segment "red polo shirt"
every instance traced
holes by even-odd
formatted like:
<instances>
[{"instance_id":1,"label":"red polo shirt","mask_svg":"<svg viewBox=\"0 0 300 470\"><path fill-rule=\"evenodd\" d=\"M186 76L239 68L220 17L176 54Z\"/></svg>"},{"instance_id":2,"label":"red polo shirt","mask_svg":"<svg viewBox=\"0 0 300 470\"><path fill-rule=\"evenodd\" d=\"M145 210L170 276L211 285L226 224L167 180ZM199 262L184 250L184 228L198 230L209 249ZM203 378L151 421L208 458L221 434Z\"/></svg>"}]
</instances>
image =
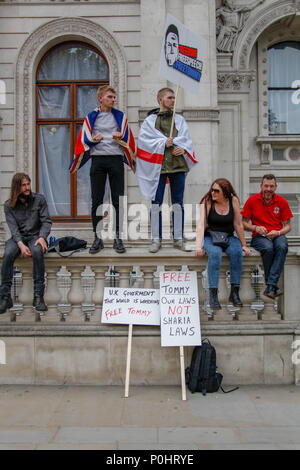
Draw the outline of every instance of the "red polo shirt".
<instances>
[{"instance_id":1,"label":"red polo shirt","mask_svg":"<svg viewBox=\"0 0 300 470\"><path fill-rule=\"evenodd\" d=\"M246 202L241 212L241 213L246 219L251 220L253 225L264 226L269 232L272 230L282 230L282 223L292 218L293 216L288 203L286 199L275 193L272 199L268 205L265 202L260 191L260 193L250 196ZM257 236L256 231L252 232L252 237Z\"/></svg>"}]
</instances>

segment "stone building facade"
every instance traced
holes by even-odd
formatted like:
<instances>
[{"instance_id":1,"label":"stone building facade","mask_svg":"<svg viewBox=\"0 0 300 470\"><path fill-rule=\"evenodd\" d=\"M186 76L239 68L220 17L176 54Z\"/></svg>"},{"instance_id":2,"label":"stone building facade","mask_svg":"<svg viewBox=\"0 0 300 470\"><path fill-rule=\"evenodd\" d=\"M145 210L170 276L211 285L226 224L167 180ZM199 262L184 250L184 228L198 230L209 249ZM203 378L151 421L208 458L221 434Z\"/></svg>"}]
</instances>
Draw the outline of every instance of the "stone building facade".
<instances>
[{"instance_id":1,"label":"stone building facade","mask_svg":"<svg viewBox=\"0 0 300 470\"><path fill-rule=\"evenodd\" d=\"M243 204L250 193L257 192L262 174L273 172L278 176L280 193L287 196L295 213L292 235L295 244L300 233L299 222L300 128L297 134L281 126L277 134L270 130L270 112L268 83L268 51L273 45L286 42L299 43L300 2L293 0L261 0L249 2L242 0L126 0L108 1L52 0L28 1L2 0L0 4L0 74L2 97L0 105L1 164L0 171L1 202L0 235L2 244L7 234L2 210L3 202L7 198L12 174L16 171L26 171L31 175L34 189L42 190L43 186L39 180L39 133L36 129L39 119L37 103L39 99L37 92L40 68L45 56L51 53L54 61L58 45L65 44L83 44L101 54L107 66L107 79L117 90L119 107L127 112L135 137L146 111L156 105L156 91L167 83L159 75L159 60L166 14L171 13L195 33L207 40L207 51L199 95L180 89L177 108L185 117L189 124L200 164L188 175L185 202L196 205L214 178L224 176L232 182ZM54 233L59 234L72 229L89 239L86 221L66 209L54 224ZM129 205L142 201L135 175L128 171L126 191ZM54 146L49 152L52 159L57 157ZM300 110L295 103L293 119ZM298 83L294 91L296 103ZM196 219L195 206L191 218Z\"/></svg>"},{"instance_id":2,"label":"stone building facade","mask_svg":"<svg viewBox=\"0 0 300 470\"><path fill-rule=\"evenodd\" d=\"M261 178L265 173L275 173L279 184L278 192L288 199L294 214L289 240L291 248L282 277L285 294L274 308L274 302L260 298L263 282L259 256L254 254L244 262L241 290L244 307L235 311L228 308L227 261L222 264L220 286L221 310L214 316L206 310L205 259L196 259L193 253L177 252L166 243L164 249L154 256L148 253L149 233L138 241L129 238L126 242L129 248L126 254L118 256L109 248L95 257L83 252L61 261L54 253L46 256L47 286L45 297L49 310L43 317L32 309L32 277L30 260L19 259L15 287L16 301L11 313L0 317L0 337L5 341L9 363L1 372L0 383L56 383L123 384L127 330L124 326L104 326L100 324L103 293L109 267L115 266L120 287L129 287L133 274L149 289L157 280L157 266L162 265L169 269L191 269L197 271L202 334L211 338L218 351L218 364L228 383L300 383L299 360L292 360L292 349L299 345L300 151L300 0L57 0L0 0L0 247L1 255L8 232L3 213L3 203L8 198L12 175L17 171L25 171L31 176L33 189L46 193L53 218L53 234L59 236L71 234L91 241L92 233L89 217L88 171L83 169L70 181L68 166L77 132L86 111L95 107L95 91L101 83L111 83L117 92L117 106L126 112L135 137L148 110L156 106L156 91L168 83L159 76L159 61L166 15L170 13L191 30L208 42L199 95L180 89L177 110L184 115L191 131L199 163L187 177L185 196L186 212L186 235L194 234L198 202L216 177L224 176L232 182L243 204L249 195L258 191ZM135 330L133 344L132 383L176 384L180 381L176 348L160 348L159 329L142 327ZM126 173L126 193L128 205L128 221L136 216L134 205L142 202L135 175L129 169Z\"/></svg>"}]
</instances>

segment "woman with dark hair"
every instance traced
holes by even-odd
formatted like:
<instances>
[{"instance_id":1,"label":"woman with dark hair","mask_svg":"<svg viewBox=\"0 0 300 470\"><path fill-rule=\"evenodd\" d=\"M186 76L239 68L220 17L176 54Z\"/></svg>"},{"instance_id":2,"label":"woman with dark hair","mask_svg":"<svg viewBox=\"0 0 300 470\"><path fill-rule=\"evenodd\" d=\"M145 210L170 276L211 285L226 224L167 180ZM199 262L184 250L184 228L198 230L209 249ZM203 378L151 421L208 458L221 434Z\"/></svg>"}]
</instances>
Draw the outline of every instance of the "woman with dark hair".
<instances>
[{"instance_id":1,"label":"woman with dark hair","mask_svg":"<svg viewBox=\"0 0 300 470\"><path fill-rule=\"evenodd\" d=\"M218 298L218 287L223 248L230 260L230 274L231 290L229 300L235 306L241 307L242 303L239 297L239 291L242 268L242 260L243 252L246 256L252 252L246 245L243 225L241 216L239 199L230 182L224 178L218 178L212 184L210 189L200 202L200 218L197 230L196 256L203 257L207 252L208 258L208 264L207 268L210 297L210 306L213 310L221 308ZM224 232L228 234L228 246L224 248L213 244L209 230ZM237 237L233 235L236 230Z\"/></svg>"}]
</instances>

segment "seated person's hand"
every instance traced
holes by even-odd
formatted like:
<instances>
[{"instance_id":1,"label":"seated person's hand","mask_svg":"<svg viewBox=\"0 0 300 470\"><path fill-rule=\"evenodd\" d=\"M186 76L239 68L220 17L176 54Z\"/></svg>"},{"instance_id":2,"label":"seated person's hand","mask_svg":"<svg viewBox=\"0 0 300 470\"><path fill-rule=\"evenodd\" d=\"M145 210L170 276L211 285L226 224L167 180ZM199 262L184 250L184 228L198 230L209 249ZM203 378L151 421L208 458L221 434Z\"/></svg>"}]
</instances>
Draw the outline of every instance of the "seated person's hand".
<instances>
[{"instance_id":1,"label":"seated person's hand","mask_svg":"<svg viewBox=\"0 0 300 470\"><path fill-rule=\"evenodd\" d=\"M252 250L246 246L243 246L242 248L245 255L246 256L251 254Z\"/></svg>"},{"instance_id":2,"label":"seated person's hand","mask_svg":"<svg viewBox=\"0 0 300 470\"><path fill-rule=\"evenodd\" d=\"M18 246L21 252L21 255L25 258L31 257L32 255L30 250L21 240L19 243L18 241Z\"/></svg>"},{"instance_id":3,"label":"seated person's hand","mask_svg":"<svg viewBox=\"0 0 300 470\"><path fill-rule=\"evenodd\" d=\"M39 244L41 245L43 253L46 253L47 251L47 244L44 238L42 237L41 237L35 242L34 246L37 246Z\"/></svg>"},{"instance_id":4,"label":"seated person's hand","mask_svg":"<svg viewBox=\"0 0 300 470\"><path fill-rule=\"evenodd\" d=\"M196 249L196 256L199 257L203 257L206 253L204 249L202 248L198 249Z\"/></svg>"}]
</instances>

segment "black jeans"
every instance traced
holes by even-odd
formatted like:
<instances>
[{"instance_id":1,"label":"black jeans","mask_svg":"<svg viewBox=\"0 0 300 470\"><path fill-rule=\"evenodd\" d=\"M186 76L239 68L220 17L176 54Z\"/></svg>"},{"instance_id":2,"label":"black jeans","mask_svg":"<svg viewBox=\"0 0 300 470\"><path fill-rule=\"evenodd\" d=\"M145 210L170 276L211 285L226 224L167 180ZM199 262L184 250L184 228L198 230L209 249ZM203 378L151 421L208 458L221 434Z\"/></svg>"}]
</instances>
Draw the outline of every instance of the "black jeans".
<instances>
[{"instance_id":1,"label":"black jeans","mask_svg":"<svg viewBox=\"0 0 300 470\"><path fill-rule=\"evenodd\" d=\"M107 176L108 174L112 203L115 210L115 222L116 236L119 237L120 227L120 218L119 197L124 196L124 172L123 155L110 155L108 156L93 156L90 172L92 207L91 211L93 230L96 234L97 224L103 219L102 215L97 215L97 208L102 205L105 191L105 187Z\"/></svg>"},{"instance_id":2,"label":"black jeans","mask_svg":"<svg viewBox=\"0 0 300 470\"><path fill-rule=\"evenodd\" d=\"M40 236L34 236L36 237L22 239L23 243L28 246L32 255L33 267L34 295L44 295L45 279L45 272L44 257L41 245L34 246L34 244L39 237ZM2 283L0 287L0 294L3 296L9 296L11 293L11 289L13 277L13 266L16 258L21 252L16 242L11 238L6 242L2 265L1 269Z\"/></svg>"}]
</instances>

